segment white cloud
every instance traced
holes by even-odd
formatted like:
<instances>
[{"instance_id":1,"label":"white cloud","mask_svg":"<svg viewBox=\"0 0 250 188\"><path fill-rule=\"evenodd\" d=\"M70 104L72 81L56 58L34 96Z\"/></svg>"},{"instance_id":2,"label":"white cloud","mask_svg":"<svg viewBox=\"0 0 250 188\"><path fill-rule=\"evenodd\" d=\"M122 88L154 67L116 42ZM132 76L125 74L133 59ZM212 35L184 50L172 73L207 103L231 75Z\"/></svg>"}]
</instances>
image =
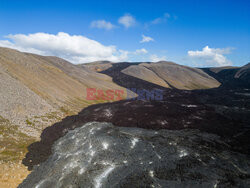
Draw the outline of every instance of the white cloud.
<instances>
[{"instance_id":1,"label":"white cloud","mask_svg":"<svg viewBox=\"0 0 250 188\"><path fill-rule=\"evenodd\" d=\"M233 63L227 59L223 54L228 54L231 52L232 48L226 48L222 49L218 48L209 48L209 46L207 46L203 48L202 51L188 51L188 56L192 58L195 58L201 61L200 64L202 64L204 66L225 66L230 65Z\"/></svg>"},{"instance_id":2,"label":"white cloud","mask_svg":"<svg viewBox=\"0 0 250 188\"><path fill-rule=\"evenodd\" d=\"M164 17L166 18L170 18L171 17L169 13L164 13Z\"/></svg>"},{"instance_id":3,"label":"white cloud","mask_svg":"<svg viewBox=\"0 0 250 188\"><path fill-rule=\"evenodd\" d=\"M42 55L48 55L57 56L65 59L75 64L84 63L92 61L103 60L107 60L115 62L127 60L128 56L127 57L128 52L121 50L117 50L115 46L106 46L96 41L80 35L70 35L63 32L59 32L58 34L36 33L27 35L23 34L9 35L5 37L9 40L0 40L0 46L12 48L25 52L36 53Z\"/></svg>"},{"instance_id":4,"label":"white cloud","mask_svg":"<svg viewBox=\"0 0 250 188\"><path fill-rule=\"evenodd\" d=\"M119 61L124 61L128 59L128 54L131 52L124 50L119 50L119 57L118 55L119 59L118 57ZM116 60L115 62L117 62Z\"/></svg>"},{"instance_id":5,"label":"white cloud","mask_svg":"<svg viewBox=\"0 0 250 188\"><path fill-rule=\"evenodd\" d=\"M151 24L158 24L162 22L162 19L161 18L158 18L154 19L152 22L151 20Z\"/></svg>"},{"instance_id":6,"label":"white cloud","mask_svg":"<svg viewBox=\"0 0 250 188\"><path fill-rule=\"evenodd\" d=\"M160 57L154 54L150 56L150 60L153 62L164 61L166 60L166 57L164 56Z\"/></svg>"},{"instance_id":7,"label":"white cloud","mask_svg":"<svg viewBox=\"0 0 250 188\"><path fill-rule=\"evenodd\" d=\"M116 28L114 27L116 26L111 23L107 21L103 20L94 20L96 21L92 21L90 27L95 28L103 29L110 30L114 28Z\"/></svg>"},{"instance_id":8,"label":"white cloud","mask_svg":"<svg viewBox=\"0 0 250 188\"><path fill-rule=\"evenodd\" d=\"M156 18L150 22L148 23L146 23L146 27L151 26L149 25L154 25L164 23L171 17L169 13L164 13L164 15L160 17Z\"/></svg>"},{"instance_id":9,"label":"white cloud","mask_svg":"<svg viewBox=\"0 0 250 188\"><path fill-rule=\"evenodd\" d=\"M125 14L125 15L121 17L118 19L118 23L123 24L121 25L125 25L123 26L127 28L134 26L136 22L135 18L131 15L129 14Z\"/></svg>"},{"instance_id":10,"label":"white cloud","mask_svg":"<svg viewBox=\"0 0 250 188\"><path fill-rule=\"evenodd\" d=\"M154 41L154 39L148 36L142 35L142 41L141 39L140 43L151 42L149 41Z\"/></svg>"},{"instance_id":11,"label":"white cloud","mask_svg":"<svg viewBox=\"0 0 250 188\"><path fill-rule=\"evenodd\" d=\"M133 53L138 54L145 54L149 52L144 48L140 49L138 49Z\"/></svg>"}]
</instances>

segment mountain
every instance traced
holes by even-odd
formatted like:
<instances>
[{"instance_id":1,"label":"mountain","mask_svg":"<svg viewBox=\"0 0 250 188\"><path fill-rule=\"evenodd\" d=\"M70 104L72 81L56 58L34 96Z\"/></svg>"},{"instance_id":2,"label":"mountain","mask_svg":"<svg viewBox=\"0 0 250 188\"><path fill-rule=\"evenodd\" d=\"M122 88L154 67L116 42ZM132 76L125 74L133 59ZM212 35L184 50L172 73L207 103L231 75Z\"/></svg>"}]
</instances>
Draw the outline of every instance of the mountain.
<instances>
[{"instance_id":1,"label":"mountain","mask_svg":"<svg viewBox=\"0 0 250 188\"><path fill-rule=\"evenodd\" d=\"M237 87L245 88L243 87L248 88L250 85L250 63L247 64L241 67L218 67L206 68L202 68L202 70L219 81L220 82L221 82L223 87L232 88L239 88Z\"/></svg>"},{"instance_id":2,"label":"mountain","mask_svg":"<svg viewBox=\"0 0 250 188\"><path fill-rule=\"evenodd\" d=\"M196 89L203 89L219 87L220 83L217 80L210 76L202 70L197 68L193 68L186 66L176 64L172 62L161 61L156 63L149 63L151 62L143 63L123 63L115 64L111 62L105 62L96 62L80 65L94 71L95 71L104 73L112 68L113 68L113 71L120 71L125 74L157 85L167 88L172 88L189 90Z\"/></svg>"},{"instance_id":3,"label":"mountain","mask_svg":"<svg viewBox=\"0 0 250 188\"><path fill-rule=\"evenodd\" d=\"M171 87L179 89L185 89L189 90L194 89L205 89L210 88L219 87L220 83L212 77L211 77L199 69L180 65L170 62L160 61L162 62L154 63L143 63L136 66L131 66L127 68L122 71L124 73L147 81L152 82L155 80L151 75L155 75L157 76L159 81L163 81L166 83L163 86L166 84ZM147 74L137 74L141 71L146 71L149 73Z\"/></svg>"},{"instance_id":4,"label":"mountain","mask_svg":"<svg viewBox=\"0 0 250 188\"><path fill-rule=\"evenodd\" d=\"M96 61L94 62L83 64L78 65L79 67L88 68L88 69L96 72L100 72L109 69L107 68L111 68L114 63L113 63L109 61Z\"/></svg>"},{"instance_id":5,"label":"mountain","mask_svg":"<svg viewBox=\"0 0 250 188\"><path fill-rule=\"evenodd\" d=\"M241 82L243 82L245 86L250 85L250 63L247 64L239 69L236 73L234 77L236 78L234 79L237 79Z\"/></svg>"},{"instance_id":6,"label":"mountain","mask_svg":"<svg viewBox=\"0 0 250 188\"><path fill-rule=\"evenodd\" d=\"M60 113L69 111L72 112L76 112L87 106L92 102L86 100L86 88L93 87L91 88L108 89L120 89L122 88L112 82L111 78L105 75L87 70L89 69L80 68L64 60L57 57L49 57L26 53L19 52L15 50L4 48L0 48L0 65L1 87L0 100L1 102L0 113L5 119L9 119L15 124L25 124L26 120L31 121L32 116L41 117L47 114L56 112Z\"/></svg>"}]
</instances>

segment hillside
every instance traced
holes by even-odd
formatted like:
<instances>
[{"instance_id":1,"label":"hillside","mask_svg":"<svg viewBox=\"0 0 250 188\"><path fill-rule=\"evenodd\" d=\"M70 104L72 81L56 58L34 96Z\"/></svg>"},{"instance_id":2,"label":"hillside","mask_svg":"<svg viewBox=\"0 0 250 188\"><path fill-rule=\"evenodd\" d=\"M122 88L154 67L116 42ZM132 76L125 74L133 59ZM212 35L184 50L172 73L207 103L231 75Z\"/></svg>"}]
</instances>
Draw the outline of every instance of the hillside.
<instances>
[{"instance_id":1,"label":"hillside","mask_svg":"<svg viewBox=\"0 0 250 188\"><path fill-rule=\"evenodd\" d=\"M81 67L84 67L94 71L106 73L104 72L113 69L112 71L118 70L125 74L166 88L173 88L189 90L196 89L203 89L219 87L220 83L217 80L210 76L201 69L184 66L180 65L170 62L163 61L155 63L119 63L120 67L116 62L115 66L112 62L103 61L105 62L95 62L81 65Z\"/></svg>"},{"instance_id":2,"label":"hillside","mask_svg":"<svg viewBox=\"0 0 250 188\"><path fill-rule=\"evenodd\" d=\"M171 62L167 62L163 61L162 62L154 63L142 63L135 67L127 67L129 68L123 70L122 72L129 75L148 81L148 76L146 75L141 76L137 76L140 69L141 70L146 69L152 73L158 76L158 79L164 80L167 84L175 88L180 89L192 90L193 89L204 89L217 87L221 84L219 82L202 71L198 69L180 65ZM137 69L138 71L134 70Z\"/></svg>"},{"instance_id":3,"label":"hillside","mask_svg":"<svg viewBox=\"0 0 250 188\"><path fill-rule=\"evenodd\" d=\"M113 82L109 76L91 71L87 69L81 68L57 57L48 57L27 53L23 53L12 49L4 48L0 48L0 138L1 147L0 154L0 175L3 179L0 182L14 183L15 187L17 182L20 181L17 177L27 174L26 168L19 164L24 155L27 151L27 146L39 138L39 136L44 128L58 121L68 115L75 114L83 108L94 103L99 103L103 101L90 101L86 100L86 88L91 87L101 89L123 89ZM0 184L0 187L13 187L13 184ZM16 172L9 165L15 166ZM6 170L11 171L11 173L6 173Z\"/></svg>"},{"instance_id":4,"label":"hillside","mask_svg":"<svg viewBox=\"0 0 250 188\"><path fill-rule=\"evenodd\" d=\"M86 96L86 88L90 87L102 89L120 89L122 88L112 82L111 78L106 75L101 74L80 68L62 59L55 57L48 57L32 54L19 52L15 50L4 48L0 48L0 61L1 89L0 98L1 102L0 113L4 118L11 120L14 124L18 124L22 125L33 116L40 117L46 114L51 113L56 111L64 113L67 112L76 112L90 104L90 102L85 100Z\"/></svg>"},{"instance_id":5,"label":"hillside","mask_svg":"<svg viewBox=\"0 0 250 188\"><path fill-rule=\"evenodd\" d=\"M96 61L94 62L83 64L78 65L79 67L88 68L88 69L94 71L99 72L109 69L107 68L111 68L114 63L113 63L109 61Z\"/></svg>"},{"instance_id":6,"label":"hillside","mask_svg":"<svg viewBox=\"0 0 250 188\"><path fill-rule=\"evenodd\" d=\"M221 82L223 87L231 88L234 87L234 88L239 87L249 87L250 83L250 63L247 64L241 67L218 67L206 68L202 68L202 70L219 81L220 82Z\"/></svg>"}]
</instances>

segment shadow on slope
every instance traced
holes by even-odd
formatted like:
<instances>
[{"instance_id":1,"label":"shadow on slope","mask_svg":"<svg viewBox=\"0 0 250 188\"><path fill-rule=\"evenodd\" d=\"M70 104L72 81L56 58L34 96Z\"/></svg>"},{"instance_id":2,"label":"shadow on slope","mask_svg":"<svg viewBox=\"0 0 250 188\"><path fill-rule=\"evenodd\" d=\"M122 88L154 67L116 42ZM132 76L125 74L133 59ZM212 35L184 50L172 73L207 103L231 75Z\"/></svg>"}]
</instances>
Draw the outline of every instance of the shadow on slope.
<instances>
[{"instance_id":1,"label":"shadow on slope","mask_svg":"<svg viewBox=\"0 0 250 188\"><path fill-rule=\"evenodd\" d=\"M164 90L168 88L166 88L161 86L132 76L125 74L121 71L132 65L137 65L141 63L132 63L134 64L123 62L125 63L119 63L113 64L111 68L108 69L101 72L99 73L102 73L112 77L113 82L114 82L119 85L128 89L132 88L141 89L151 90L156 89L160 89ZM172 85L171 87L174 89L174 88ZM169 83L166 84L170 85Z\"/></svg>"},{"instance_id":2,"label":"shadow on slope","mask_svg":"<svg viewBox=\"0 0 250 188\"><path fill-rule=\"evenodd\" d=\"M222 88L229 89L246 88L250 88L250 63L249 63L244 66L240 67L224 67L208 68L204 68L200 69L202 70L209 75L217 80L223 85L219 86Z\"/></svg>"}]
</instances>

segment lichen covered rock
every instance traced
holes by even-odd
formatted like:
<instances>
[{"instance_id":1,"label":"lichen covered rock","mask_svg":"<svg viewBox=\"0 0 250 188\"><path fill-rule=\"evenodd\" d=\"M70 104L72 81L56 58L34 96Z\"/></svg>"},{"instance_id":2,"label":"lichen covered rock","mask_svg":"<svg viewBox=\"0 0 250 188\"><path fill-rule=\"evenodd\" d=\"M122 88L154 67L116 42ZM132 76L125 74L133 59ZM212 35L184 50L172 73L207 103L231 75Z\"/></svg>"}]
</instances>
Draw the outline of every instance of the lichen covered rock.
<instances>
[{"instance_id":1,"label":"lichen covered rock","mask_svg":"<svg viewBox=\"0 0 250 188\"><path fill-rule=\"evenodd\" d=\"M103 187L107 188L114 187L218 187L249 187L250 183L250 161L248 156L239 153L231 152L229 147L223 143L219 137L213 134L203 133L197 130L178 130L174 131L168 130L147 130L138 128L116 127L109 123L90 122L69 132L54 143L52 154L45 162L35 167L32 172L19 187L24 188L35 187L39 188L60 187Z\"/></svg>"}]
</instances>

